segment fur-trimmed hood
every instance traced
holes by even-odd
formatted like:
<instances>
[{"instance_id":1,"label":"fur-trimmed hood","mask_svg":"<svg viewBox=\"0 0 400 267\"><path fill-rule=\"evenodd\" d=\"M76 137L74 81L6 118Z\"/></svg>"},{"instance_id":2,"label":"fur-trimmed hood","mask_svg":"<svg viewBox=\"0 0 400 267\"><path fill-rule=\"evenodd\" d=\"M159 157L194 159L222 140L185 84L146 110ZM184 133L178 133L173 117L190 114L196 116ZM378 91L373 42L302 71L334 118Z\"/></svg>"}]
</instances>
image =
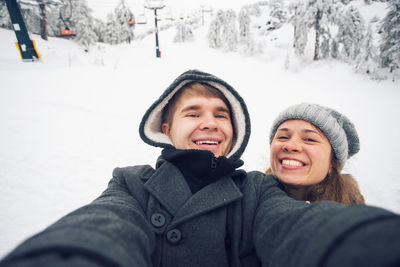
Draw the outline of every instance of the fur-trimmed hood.
<instances>
[{"instance_id":1,"label":"fur-trimmed hood","mask_svg":"<svg viewBox=\"0 0 400 267\"><path fill-rule=\"evenodd\" d=\"M175 79L171 85L166 89L159 99L154 102L144 115L140 124L139 132L143 141L153 146L160 147L166 147L172 144L168 136L162 133L162 113L164 108L175 93L187 83L195 81L208 84L216 88L223 93L223 94L229 102L232 110L232 114L234 134L231 152L227 156L228 158L239 159L243 153L247 145L250 135L250 119L246 105L240 95L227 83L221 79L211 74L196 70L188 70Z\"/></svg>"}]
</instances>

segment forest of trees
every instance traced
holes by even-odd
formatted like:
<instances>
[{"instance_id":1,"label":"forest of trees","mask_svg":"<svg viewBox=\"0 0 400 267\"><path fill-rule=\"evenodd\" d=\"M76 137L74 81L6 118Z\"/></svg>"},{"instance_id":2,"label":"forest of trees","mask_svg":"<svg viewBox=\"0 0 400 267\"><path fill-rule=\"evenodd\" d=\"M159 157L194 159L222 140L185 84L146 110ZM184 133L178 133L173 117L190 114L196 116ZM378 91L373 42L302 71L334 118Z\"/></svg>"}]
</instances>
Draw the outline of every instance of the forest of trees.
<instances>
[{"instance_id":1,"label":"forest of trees","mask_svg":"<svg viewBox=\"0 0 400 267\"><path fill-rule=\"evenodd\" d=\"M112 44L118 44L124 42L131 42L134 37L134 24L128 24L128 21L133 21L135 18L133 13L126 4L124 0L120 0L118 4L114 10L108 14L108 18L106 22L97 19L92 16L92 11L88 6L86 0L56 0L53 4L39 5L20 5L29 32L41 35L43 39L47 39L47 35L52 36L59 36L61 30L68 29L72 30L74 36L74 40L81 45L88 51L91 45L95 44L95 42L104 42ZM11 29L11 23L6 6L4 1L0 1L0 27ZM42 23L45 18L46 23ZM46 24L46 28L42 27Z\"/></svg>"},{"instance_id":2,"label":"forest of trees","mask_svg":"<svg viewBox=\"0 0 400 267\"><path fill-rule=\"evenodd\" d=\"M303 0L291 1L289 5L285 5L285 0L271 0L269 1L261 1L252 5L243 6L239 13L237 20L232 19L236 17L232 10L218 10L209 26L208 42L210 47L249 54L257 53L261 49L254 35L267 35L281 27L286 23L290 23L293 27L293 51L299 57L304 57L306 45L312 42L314 49L313 60L330 58L340 60L353 65L356 71L369 75L374 79L381 79L385 77L381 73L387 69L391 72L400 72L400 0L378 0L374 2L387 2L388 11L386 16L381 20L374 18L370 21L365 21L358 9L351 5L352 0ZM256 27L252 24L252 19L267 15L268 19L264 25ZM371 5L374 0L364 0L365 5ZM268 10L266 14L260 10Z\"/></svg>"},{"instance_id":3,"label":"forest of trees","mask_svg":"<svg viewBox=\"0 0 400 267\"><path fill-rule=\"evenodd\" d=\"M374 18L366 22L357 8L350 4L353 0L297 0L293 1L275 0L263 0L250 5L243 6L238 13L231 9L215 11L208 25L208 42L210 47L227 51L235 51L248 55L254 55L266 49L256 36L266 36L285 25L293 25L293 53L298 57L305 57L305 50L307 46L313 45L313 60L330 58L343 61L353 65L356 71L362 73L370 75L373 79L380 79L382 70L389 72L400 72L400 0L364 0L364 5L370 5L376 2L384 2L387 6L387 15L383 18ZM134 35L135 25L127 22L136 20L134 14L123 0L109 13L105 22L93 17L86 0L55 0L57 4L35 5L20 5L29 31L41 35L45 40L48 36L58 36L61 29L70 29L75 33L74 40L80 44L87 52L95 42L103 42L111 44L129 43L140 37ZM201 24L198 16L187 20L179 20L175 22L176 31L175 42L184 42L193 40L193 30ZM4 1L0 1L0 27L11 29L7 8ZM264 25L255 27L253 20L259 21L264 16Z\"/></svg>"}]
</instances>

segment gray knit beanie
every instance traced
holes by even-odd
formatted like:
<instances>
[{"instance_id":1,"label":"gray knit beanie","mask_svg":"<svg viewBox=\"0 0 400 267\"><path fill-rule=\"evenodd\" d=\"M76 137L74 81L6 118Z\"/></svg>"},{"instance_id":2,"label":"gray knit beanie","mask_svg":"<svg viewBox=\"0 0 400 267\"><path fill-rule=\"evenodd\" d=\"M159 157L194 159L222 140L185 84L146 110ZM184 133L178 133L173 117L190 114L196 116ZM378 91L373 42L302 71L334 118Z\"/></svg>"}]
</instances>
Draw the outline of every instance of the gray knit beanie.
<instances>
[{"instance_id":1,"label":"gray knit beanie","mask_svg":"<svg viewBox=\"0 0 400 267\"><path fill-rule=\"evenodd\" d=\"M273 123L270 134L270 144L271 144L276 131L282 123L288 120L297 119L306 121L312 124L321 130L328 139L333 149L335 155L338 160L344 161L354 155L360 150L359 137L353 124L347 117L333 109L314 104L302 103L297 105L291 106L279 114Z\"/></svg>"}]
</instances>

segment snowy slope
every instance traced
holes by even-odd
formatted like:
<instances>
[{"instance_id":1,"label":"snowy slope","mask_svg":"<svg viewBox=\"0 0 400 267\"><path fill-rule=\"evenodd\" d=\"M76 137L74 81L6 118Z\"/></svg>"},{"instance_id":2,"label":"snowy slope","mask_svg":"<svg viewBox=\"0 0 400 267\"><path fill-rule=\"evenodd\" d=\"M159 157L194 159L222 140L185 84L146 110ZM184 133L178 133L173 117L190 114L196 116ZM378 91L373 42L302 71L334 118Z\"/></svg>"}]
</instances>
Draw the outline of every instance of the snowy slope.
<instances>
[{"instance_id":1,"label":"snowy slope","mask_svg":"<svg viewBox=\"0 0 400 267\"><path fill-rule=\"evenodd\" d=\"M286 37L291 28L284 28L276 33L278 41L269 43L262 54L250 57L208 48L206 41L206 27L195 30L195 41L188 43L172 43L176 31L172 28L160 33L161 59L155 58L154 35L128 45L111 46L102 44L94 48L89 54L84 53L74 42L52 38L47 43L34 35L39 52L43 55L42 63L22 63L14 45L15 37L13 32L0 29L0 160L0 256L5 254L21 241L42 229L68 212L89 202L99 195L106 187L114 167L141 164L154 164L160 150L144 144L139 138L138 131L139 122L146 109L179 74L188 69L194 68L210 72L226 80L241 93L247 103L252 119L252 137L243 157L246 170L266 170L268 163L269 148L267 140L270 125L277 114L289 105L304 101L322 104L338 109L352 119L359 132L362 150L346 164L346 170L355 176L368 203L400 212L400 182L397 168L400 163L400 127L398 120L400 113L400 81L373 81L365 76L353 73L351 66L336 61L296 62L292 58L289 70L285 69L285 56L291 40Z\"/></svg>"}]
</instances>

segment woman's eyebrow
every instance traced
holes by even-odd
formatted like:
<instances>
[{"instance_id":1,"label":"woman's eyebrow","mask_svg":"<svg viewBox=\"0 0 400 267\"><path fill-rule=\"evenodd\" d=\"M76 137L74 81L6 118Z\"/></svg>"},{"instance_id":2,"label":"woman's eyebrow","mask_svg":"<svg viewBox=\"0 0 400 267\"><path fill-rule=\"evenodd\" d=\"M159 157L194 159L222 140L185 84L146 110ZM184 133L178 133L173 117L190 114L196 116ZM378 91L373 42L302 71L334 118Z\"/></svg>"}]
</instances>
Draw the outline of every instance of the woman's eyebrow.
<instances>
[{"instance_id":1,"label":"woman's eyebrow","mask_svg":"<svg viewBox=\"0 0 400 267\"><path fill-rule=\"evenodd\" d=\"M287 128L280 128L276 131L282 131L289 132L289 129Z\"/></svg>"},{"instance_id":2,"label":"woman's eyebrow","mask_svg":"<svg viewBox=\"0 0 400 267\"><path fill-rule=\"evenodd\" d=\"M314 133L322 137L322 134L318 131L311 129L303 129L302 131L306 133Z\"/></svg>"}]
</instances>

